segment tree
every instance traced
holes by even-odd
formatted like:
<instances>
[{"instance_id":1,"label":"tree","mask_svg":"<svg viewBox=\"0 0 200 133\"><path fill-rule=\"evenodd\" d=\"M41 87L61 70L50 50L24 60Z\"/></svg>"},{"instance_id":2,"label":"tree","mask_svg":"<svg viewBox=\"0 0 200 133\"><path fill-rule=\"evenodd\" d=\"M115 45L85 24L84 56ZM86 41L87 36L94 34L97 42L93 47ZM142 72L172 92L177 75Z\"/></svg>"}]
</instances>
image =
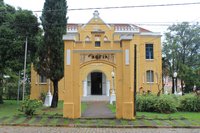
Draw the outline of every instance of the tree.
<instances>
[{"instance_id":1,"label":"tree","mask_svg":"<svg viewBox=\"0 0 200 133\"><path fill-rule=\"evenodd\" d=\"M54 89L53 98L51 106L53 108L57 107L58 97L58 81L63 77L64 73L64 44L62 38L63 34L67 33L66 32L66 22L67 24L66 13L67 8L66 4L66 0L46 0L44 4L44 6L41 19L43 28L44 30L44 40L41 46L38 50L38 59L35 65L37 72L41 75L45 76L50 79L53 83Z\"/></svg>"},{"instance_id":2,"label":"tree","mask_svg":"<svg viewBox=\"0 0 200 133\"><path fill-rule=\"evenodd\" d=\"M3 96L2 98L3 92L3 78L5 70L5 68L7 61L7 52L9 52L3 49L10 49L9 46L10 43L11 45L13 41L12 40L14 36L13 30L10 25L13 21L14 19L13 14L15 13L15 9L12 7L8 5L7 5L2 1L0 1L0 50L1 48L0 53L0 104L3 103Z\"/></svg>"},{"instance_id":3,"label":"tree","mask_svg":"<svg viewBox=\"0 0 200 133\"><path fill-rule=\"evenodd\" d=\"M3 81L3 75L4 75L9 71L5 71L7 70L11 71L17 75L19 71L23 69L24 58L24 54L25 38L28 37L29 41L27 64L29 64L34 57L37 46L38 44L39 46L38 36L40 36L39 31L39 24L37 21L37 17L35 17L31 11L23 10L21 9L15 10L15 8L11 6L6 4L2 1L0 3L0 57L0 61L1 59L0 66L0 103L4 102L3 101L2 99L3 91L2 93Z\"/></svg>"},{"instance_id":4,"label":"tree","mask_svg":"<svg viewBox=\"0 0 200 133\"><path fill-rule=\"evenodd\" d=\"M170 26L167 33L165 33L165 40L163 50L163 54L170 63L170 76L173 77L173 72L176 71L178 72L178 77L181 81L181 85L182 91L185 83L186 88L190 88L190 91L192 91L191 89L194 84L198 84L197 82L200 80L189 79L188 78L188 77L192 77L194 73L198 68L200 65L200 27L198 23L196 24L191 25L187 22L183 22L183 23L175 25ZM197 79L199 79L200 77L197 76Z\"/></svg>"}]
</instances>

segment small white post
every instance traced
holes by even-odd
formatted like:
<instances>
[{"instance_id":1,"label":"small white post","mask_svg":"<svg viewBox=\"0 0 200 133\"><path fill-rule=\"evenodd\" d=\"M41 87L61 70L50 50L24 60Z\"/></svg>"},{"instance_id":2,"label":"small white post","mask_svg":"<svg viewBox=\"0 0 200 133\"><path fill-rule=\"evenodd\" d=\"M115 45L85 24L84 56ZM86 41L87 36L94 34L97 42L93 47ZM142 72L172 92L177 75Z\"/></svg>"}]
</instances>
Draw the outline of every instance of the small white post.
<instances>
[{"instance_id":1,"label":"small white post","mask_svg":"<svg viewBox=\"0 0 200 133\"><path fill-rule=\"evenodd\" d=\"M44 106L48 107L51 106L52 98L52 96L50 90L50 80L49 78L49 82L48 85L49 83L47 95L46 96Z\"/></svg>"},{"instance_id":2,"label":"small white post","mask_svg":"<svg viewBox=\"0 0 200 133\"><path fill-rule=\"evenodd\" d=\"M83 96L86 97L87 95L87 80L84 80L83 83Z\"/></svg>"},{"instance_id":3,"label":"small white post","mask_svg":"<svg viewBox=\"0 0 200 133\"><path fill-rule=\"evenodd\" d=\"M108 79L106 82L106 96L110 96L110 81Z\"/></svg>"},{"instance_id":4,"label":"small white post","mask_svg":"<svg viewBox=\"0 0 200 133\"><path fill-rule=\"evenodd\" d=\"M110 104L113 104L114 101L116 101L115 88L114 83L114 79L115 75L114 71L111 72L112 80L112 90L110 98Z\"/></svg>"}]
</instances>

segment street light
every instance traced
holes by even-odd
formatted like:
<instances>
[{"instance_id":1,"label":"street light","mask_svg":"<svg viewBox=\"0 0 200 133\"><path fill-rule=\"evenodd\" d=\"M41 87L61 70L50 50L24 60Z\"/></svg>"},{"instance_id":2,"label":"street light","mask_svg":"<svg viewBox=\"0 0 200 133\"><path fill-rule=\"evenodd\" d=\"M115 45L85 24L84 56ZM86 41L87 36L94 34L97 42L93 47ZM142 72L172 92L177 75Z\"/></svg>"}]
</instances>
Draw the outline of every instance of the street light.
<instances>
[{"instance_id":1,"label":"street light","mask_svg":"<svg viewBox=\"0 0 200 133\"><path fill-rule=\"evenodd\" d=\"M110 98L110 104L113 104L113 101L116 101L115 90L114 81L115 75L114 71L111 72L112 80L112 90Z\"/></svg>"},{"instance_id":2,"label":"street light","mask_svg":"<svg viewBox=\"0 0 200 133\"><path fill-rule=\"evenodd\" d=\"M176 96L177 92L176 87L176 82L177 72L175 72L173 73L174 81L174 93Z\"/></svg>"}]
</instances>

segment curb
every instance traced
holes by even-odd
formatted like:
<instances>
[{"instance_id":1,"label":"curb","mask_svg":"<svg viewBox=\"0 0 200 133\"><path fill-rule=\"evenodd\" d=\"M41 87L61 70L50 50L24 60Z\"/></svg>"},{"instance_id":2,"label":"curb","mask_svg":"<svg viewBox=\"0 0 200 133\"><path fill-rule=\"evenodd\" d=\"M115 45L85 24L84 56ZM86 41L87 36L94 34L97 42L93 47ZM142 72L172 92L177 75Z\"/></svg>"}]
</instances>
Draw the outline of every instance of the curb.
<instances>
[{"instance_id":1,"label":"curb","mask_svg":"<svg viewBox=\"0 0 200 133\"><path fill-rule=\"evenodd\" d=\"M120 125L115 126L105 125L92 125L76 124L60 125L48 125L32 124L15 124L9 123L11 124L0 124L0 126L15 126L30 127L66 127L71 128L75 127L80 128L199 128L200 130L200 126L140 126L126 125L122 125L124 126Z\"/></svg>"}]
</instances>

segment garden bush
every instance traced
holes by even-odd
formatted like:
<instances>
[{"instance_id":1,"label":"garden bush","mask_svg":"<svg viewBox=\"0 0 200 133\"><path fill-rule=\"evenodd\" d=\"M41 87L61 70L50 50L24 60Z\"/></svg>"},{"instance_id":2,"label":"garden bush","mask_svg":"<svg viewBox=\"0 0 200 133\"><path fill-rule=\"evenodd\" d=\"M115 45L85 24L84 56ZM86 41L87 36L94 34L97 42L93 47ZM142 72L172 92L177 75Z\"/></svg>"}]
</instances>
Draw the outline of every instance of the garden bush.
<instances>
[{"instance_id":1,"label":"garden bush","mask_svg":"<svg viewBox=\"0 0 200 133\"><path fill-rule=\"evenodd\" d=\"M180 103L179 110L182 111L196 112L200 112L200 97L194 94L187 94L179 98Z\"/></svg>"},{"instance_id":2,"label":"garden bush","mask_svg":"<svg viewBox=\"0 0 200 133\"><path fill-rule=\"evenodd\" d=\"M157 96L153 94L148 94L144 95L137 95L136 100L136 110L142 112L153 112L168 113L172 113L177 111L178 104L178 100L173 97L173 95L163 95Z\"/></svg>"},{"instance_id":3,"label":"garden bush","mask_svg":"<svg viewBox=\"0 0 200 133\"><path fill-rule=\"evenodd\" d=\"M155 111L155 107L154 105L156 101L157 97L157 96L152 94L149 94L145 95L137 95L136 100L136 107L137 111L146 112L153 112Z\"/></svg>"},{"instance_id":4,"label":"garden bush","mask_svg":"<svg viewBox=\"0 0 200 133\"><path fill-rule=\"evenodd\" d=\"M31 100L27 98L22 102L21 106L22 107L18 110L22 112L27 116L33 116L33 115L37 108L41 106L42 105L42 101L40 100Z\"/></svg>"},{"instance_id":5,"label":"garden bush","mask_svg":"<svg viewBox=\"0 0 200 133\"><path fill-rule=\"evenodd\" d=\"M178 101L175 99L170 95L160 95L157 99L154 105L155 105L156 112L165 113L170 113L177 112Z\"/></svg>"}]
</instances>

